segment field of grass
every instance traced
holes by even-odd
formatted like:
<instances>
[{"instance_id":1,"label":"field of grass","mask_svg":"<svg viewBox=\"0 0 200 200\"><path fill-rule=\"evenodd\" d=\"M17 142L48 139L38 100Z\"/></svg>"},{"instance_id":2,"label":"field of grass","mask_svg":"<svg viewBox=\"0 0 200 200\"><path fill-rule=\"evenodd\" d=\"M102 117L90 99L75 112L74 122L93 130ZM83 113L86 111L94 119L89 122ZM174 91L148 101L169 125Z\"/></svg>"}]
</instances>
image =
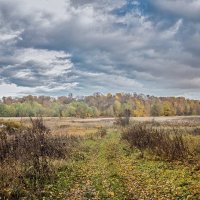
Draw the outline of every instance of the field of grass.
<instances>
[{"instance_id":1,"label":"field of grass","mask_svg":"<svg viewBox=\"0 0 200 200\"><path fill-rule=\"evenodd\" d=\"M41 124L32 124L27 121L22 123L24 128L18 130L18 122L13 122L12 127L16 123L16 127L12 129L1 131L1 135L5 132L9 133L4 143L1 142L0 150L6 152L4 157L0 159L0 199L68 199L72 200L85 199L113 199L118 200L125 199L129 200L136 199L200 199L200 122L199 118L191 118L177 119L170 121L163 120L142 122L133 122L134 126L126 127L122 127L115 125L107 120L88 121L74 120L69 122L64 119L44 119L44 124L51 129L50 134L48 129L43 130ZM162 144L169 148L175 148L170 151L163 148L162 153L156 149L161 144L155 139L160 134L165 132L169 133L170 137L162 137ZM18 151L14 152L13 147L16 145L13 134L17 134L20 145L27 141L34 141L35 146L28 145L23 147L17 146ZM26 153L26 157L17 155L28 150L26 149L32 149ZM181 138L175 139L173 134L181 134ZM27 126L30 126L23 136L20 136ZM176 150L176 157L168 156L174 153L173 150ZM173 140L174 146L167 144ZM13 151L6 151L4 150L10 147ZM152 139L151 134L157 136ZM29 135L30 130L34 137ZM37 166L40 173L36 172ZM27 166L23 165L25 160ZM153 142L153 146L148 144ZM140 137L136 136L139 132ZM26 139L28 134L29 140ZM36 160L39 162L35 165Z\"/></svg>"}]
</instances>

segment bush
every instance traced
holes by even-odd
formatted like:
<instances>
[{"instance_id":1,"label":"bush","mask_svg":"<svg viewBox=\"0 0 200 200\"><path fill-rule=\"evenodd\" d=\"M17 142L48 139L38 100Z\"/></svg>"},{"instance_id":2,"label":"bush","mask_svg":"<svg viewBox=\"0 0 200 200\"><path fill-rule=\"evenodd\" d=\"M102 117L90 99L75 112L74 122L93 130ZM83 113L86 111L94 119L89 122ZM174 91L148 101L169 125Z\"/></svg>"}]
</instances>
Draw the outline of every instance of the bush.
<instances>
[{"instance_id":1,"label":"bush","mask_svg":"<svg viewBox=\"0 0 200 200\"><path fill-rule=\"evenodd\" d=\"M6 195L8 195L6 188L11 188L11 192L8 193L13 195L13 191L20 188L27 188L32 190L35 192L42 189L47 182L52 181L55 177L54 169L51 165L51 159L59 159L66 158L70 156L70 149L77 143L78 139L72 136L68 136L58 137L53 136L48 128L44 124L42 118L34 120L31 119L32 125L31 127L24 127L21 129L15 129L15 133L10 136L8 130L3 128L0 132L0 189L0 197L3 196L3 198L7 199ZM16 195L14 199L19 199ZM19 195L19 192L16 194ZM9 170L10 172L6 171Z\"/></svg>"},{"instance_id":2,"label":"bush","mask_svg":"<svg viewBox=\"0 0 200 200\"><path fill-rule=\"evenodd\" d=\"M107 133L107 132L106 128L100 127L97 132L96 135L101 138L105 137Z\"/></svg>"},{"instance_id":3,"label":"bush","mask_svg":"<svg viewBox=\"0 0 200 200\"><path fill-rule=\"evenodd\" d=\"M125 127L125 126L129 125L130 121L130 116L131 114L130 110L127 109L117 117L114 123L114 124Z\"/></svg>"},{"instance_id":4,"label":"bush","mask_svg":"<svg viewBox=\"0 0 200 200\"><path fill-rule=\"evenodd\" d=\"M144 150L147 150L162 158L170 160L182 160L187 158L189 154L188 146L184 140L183 135L179 133L174 129L169 132L169 131L162 129L155 128L150 125L148 125L144 123L138 123L140 124L135 124L125 129L122 134L122 139L127 140L132 148L135 147L139 149L141 151L142 155L144 154Z\"/></svg>"},{"instance_id":5,"label":"bush","mask_svg":"<svg viewBox=\"0 0 200 200\"><path fill-rule=\"evenodd\" d=\"M191 134L196 136L200 136L200 128L198 127L194 128L193 128L191 132Z\"/></svg>"}]
</instances>

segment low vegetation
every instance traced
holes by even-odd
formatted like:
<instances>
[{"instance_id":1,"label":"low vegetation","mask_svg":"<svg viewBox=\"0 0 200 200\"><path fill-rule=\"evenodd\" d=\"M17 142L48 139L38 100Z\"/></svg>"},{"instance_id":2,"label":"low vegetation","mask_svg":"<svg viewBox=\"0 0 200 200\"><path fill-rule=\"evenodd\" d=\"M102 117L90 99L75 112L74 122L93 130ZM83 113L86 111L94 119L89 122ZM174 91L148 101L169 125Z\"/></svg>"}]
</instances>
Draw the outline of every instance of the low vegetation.
<instances>
[{"instance_id":1,"label":"low vegetation","mask_svg":"<svg viewBox=\"0 0 200 200\"><path fill-rule=\"evenodd\" d=\"M156 128L151 125L143 123L137 123L127 128L123 131L122 138L123 139L127 140L130 144L131 148L136 147L134 148L138 148L141 152L143 157L143 155L145 150L146 150L164 159L173 160L180 160L187 159L190 154L189 149L185 140L183 134L174 129L168 130L160 128Z\"/></svg>"},{"instance_id":2,"label":"low vegetation","mask_svg":"<svg viewBox=\"0 0 200 200\"><path fill-rule=\"evenodd\" d=\"M164 199L199 199L200 193L200 136L198 132L200 124L198 119L188 119L185 121L171 121L159 122L155 121L143 122L129 122L130 124L119 123L109 126L105 126L96 124L79 124L80 128L75 124L59 127L55 130L51 130L45 126L46 122L41 119L31 120L31 123L25 124L21 122L21 126L15 127L12 133L8 131L5 127L0 130L1 139L0 142L0 199L46 199L50 200L61 199ZM72 135L68 133L59 134L60 130L66 129L70 130L72 125L76 131L83 131L78 134ZM87 127L92 130L94 132L88 132ZM121 117L122 121L129 118Z\"/></svg>"},{"instance_id":3,"label":"low vegetation","mask_svg":"<svg viewBox=\"0 0 200 200\"><path fill-rule=\"evenodd\" d=\"M39 198L41 191L45 184L51 181L56 178L56 172L52 164L52 160L63 159L69 158L72 151L73 147L77 145L79 138L72 136L65 135L65 136L56 137L52 135L50 131L44 124L42 118L39 119L31 120L31 126L29 127L21 126L23 127L13 128L11 135L10 128L8 130L7 126L0 130L0 153L0 197L3 199L19 199L23 197L30 198ZM14 121L7 123L3 123L10 126L11 124L15 125Z\"/></svg>"}]
</instances>

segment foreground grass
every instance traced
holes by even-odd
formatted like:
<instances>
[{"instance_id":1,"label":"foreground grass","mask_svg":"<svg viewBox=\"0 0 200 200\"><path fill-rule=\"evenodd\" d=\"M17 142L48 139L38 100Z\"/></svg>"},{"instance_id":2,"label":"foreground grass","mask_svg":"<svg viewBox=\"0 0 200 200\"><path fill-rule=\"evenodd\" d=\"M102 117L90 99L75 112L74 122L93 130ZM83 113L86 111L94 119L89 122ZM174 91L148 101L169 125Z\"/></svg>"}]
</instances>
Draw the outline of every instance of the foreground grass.
<instances>
[{"instance_id":1,"label":"foreground grass","mask_svg":"<svg viewBox=\"0 0 200 200\"><path fill-rule=\"evenodd\" d=\"M140 158L138 151L133 152L129 149L128 145L121 141L120 134L116 131L110 129L106 137L99 139L86 139L78 150L73 153L73 159L68 161L62 161L58 174L58 180L54 184L46 186L46 188L41 193L41 199L113 199L178 199L200 199L200 174L197 167L179 163L171 163L144 158Z\"/></svg>"}]
</instances>

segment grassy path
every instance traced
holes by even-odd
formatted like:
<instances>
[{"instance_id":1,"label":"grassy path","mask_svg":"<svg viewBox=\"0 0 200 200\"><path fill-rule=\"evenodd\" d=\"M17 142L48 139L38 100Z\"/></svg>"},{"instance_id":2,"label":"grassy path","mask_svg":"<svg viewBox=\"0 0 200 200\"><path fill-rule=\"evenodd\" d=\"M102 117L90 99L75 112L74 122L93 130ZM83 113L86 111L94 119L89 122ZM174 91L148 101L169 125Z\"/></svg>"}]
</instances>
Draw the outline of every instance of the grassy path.
<instances>
[{"instance_id":1,"label":"grassy path","mask_svg":"<svg viewBox=\"0 0 200 200\"><path fill-rule=\"evenodd\" d=\"M50 195L47 199L68 199L72 200L87 199L111 199L120 200L125 199L129 200L134 199L199 199L200 194L199 175L189 167L178 164L172 164L164 162L137 158L138 157L137 153L132 153L126 144L121 141L119 133L112 130L108 132L107 136L102 139L98 139L94 140L88 139L84 141L80 149L74 153L74 159L61 169L58 175L59 179L56 185L49 185L47 190L51 191Z\"/></svg>"}]
</instances>

